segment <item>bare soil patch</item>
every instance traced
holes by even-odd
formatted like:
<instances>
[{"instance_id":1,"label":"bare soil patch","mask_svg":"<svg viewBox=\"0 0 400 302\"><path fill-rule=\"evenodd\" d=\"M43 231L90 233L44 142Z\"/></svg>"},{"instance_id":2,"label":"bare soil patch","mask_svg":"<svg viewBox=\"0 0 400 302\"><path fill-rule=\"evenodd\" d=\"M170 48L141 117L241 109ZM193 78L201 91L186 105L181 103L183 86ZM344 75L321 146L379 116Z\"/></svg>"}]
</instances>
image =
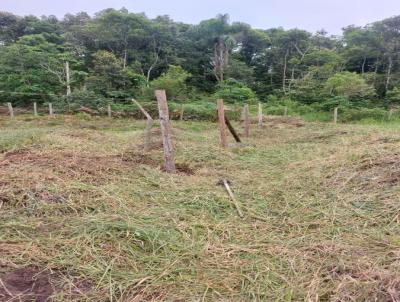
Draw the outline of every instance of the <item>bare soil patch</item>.
<instances>
[{"instance_id":1,"label":"bare soil patch","mask_svg":"<svg viewBox=\"0 0 400 302\"><path fill-rule=\"evenodd\" d=\"M29 302L33 301L38 302L45 302L54 293L54 287L51 282L51 274L34 267L25 267L6 274L0 277L0 301L14 301Z\"/></svg>"}]
</instances>

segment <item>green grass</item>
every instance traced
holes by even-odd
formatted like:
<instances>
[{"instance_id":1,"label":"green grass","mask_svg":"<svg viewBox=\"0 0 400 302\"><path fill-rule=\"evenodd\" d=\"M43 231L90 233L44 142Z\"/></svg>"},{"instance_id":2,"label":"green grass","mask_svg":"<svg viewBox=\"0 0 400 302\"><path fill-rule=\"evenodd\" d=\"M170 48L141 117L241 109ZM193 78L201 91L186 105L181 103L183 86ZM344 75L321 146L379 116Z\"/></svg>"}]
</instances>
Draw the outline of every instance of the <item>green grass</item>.
<instances>
[{"instance_id":1,"label":"green grass","mask_svg":"<svg viewBox=\"0 0 400 302\"><path fill-rule=\"evenodd\" d=\"M1 120L0 157L0 277L17 268L33 265L50 272L56 289L53 294L56 301L392 301L400 290L399 268L400 234L399 216L400 176L399 153L400 141L399 124L338 125L313 123L300 127L283 124L259 128L253 124L250 138L244 140L248 146L223 150L219 147L217 124L204 122L173 122L176 162L189 165L195 175L170 175L161 171L162 149L156 148L145 155L141 150L145 122L125 119L59 117L55 119L43 118L33 119L19 118L15 121ZM228 178L245 217L241 218L218 181ZM154 131L153 138L157 146L160 142L159 132ZM79 281L84 280L90 285L81 289Z\"/></svg>"}]
</instances>

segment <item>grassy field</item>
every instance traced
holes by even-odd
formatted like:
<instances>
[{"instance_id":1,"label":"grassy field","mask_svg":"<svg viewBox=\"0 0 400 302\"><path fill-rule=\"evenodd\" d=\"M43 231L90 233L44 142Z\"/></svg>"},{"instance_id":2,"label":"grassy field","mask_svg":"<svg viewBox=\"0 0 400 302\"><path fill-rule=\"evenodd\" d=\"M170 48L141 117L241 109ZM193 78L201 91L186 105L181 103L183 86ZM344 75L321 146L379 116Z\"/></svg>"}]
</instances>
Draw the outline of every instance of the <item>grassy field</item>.
<instances>
[{"instance_id":1,"label":"grassy field","mask_svg":"<svg viewBox=\"0 0 400 302\"><path fill-rule=\"evenodd\" d=\"M144 122L125 119L59 117L53 118L18 117L14 122L3 116L0 122L0 301L44 301L51 296L53 301L318 301L400 301L400 125L338 125L309 123L301 127L288 120L270 122L261 129L254 125L245 147L233 147L223 151L218 145L217 124L202 122L173 122L174 136L177 153L176 160L183 172L172 176L161 171L162 152L158 129L153 129L153 149L147 153L142 152ZM224 178L228 179L245 215L241 219L220 182Z\"/></svg>"}]
</instances>

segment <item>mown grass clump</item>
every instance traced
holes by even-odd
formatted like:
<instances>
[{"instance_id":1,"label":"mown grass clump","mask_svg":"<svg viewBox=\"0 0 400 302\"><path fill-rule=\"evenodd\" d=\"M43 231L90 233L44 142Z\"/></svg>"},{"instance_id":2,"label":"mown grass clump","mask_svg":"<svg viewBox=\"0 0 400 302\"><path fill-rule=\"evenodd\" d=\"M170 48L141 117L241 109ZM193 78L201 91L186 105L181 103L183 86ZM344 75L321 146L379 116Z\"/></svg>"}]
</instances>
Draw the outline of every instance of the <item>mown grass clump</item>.
<instances>
[{"instance_id":1,"label":"mown grass clump","mask_svg":"<svg viewBox=\"0 0 400 302\"><path fill-rule=\"evenodd\" d=\"M165 174L162 169L163 156L158 129L152 131L154 148L145 154L142 150L145 122L122 119L65 117L59 116L56 121L46 118L27 120L18 118L12 122L1 120L3 136L1 141L0 168L0 299L22 299L25 294L38 297L37 284L26 282L28 288L16 287L14 281L24 274L39 276L46 288L42 294L59 301L377 301L396 301L400 299L399 260L400 247L399 202L399 157L400 137L395 128L378 126L315 124L305 124L296 119L270 119L262 128L252 125L251 137L245 140L245 145L223 150L219 146L217 124L202 122L173 122L177 163L192 173ZM228 179L244 214L241 219L220 183L220 179Z\"/></svg>"}]
</instances>

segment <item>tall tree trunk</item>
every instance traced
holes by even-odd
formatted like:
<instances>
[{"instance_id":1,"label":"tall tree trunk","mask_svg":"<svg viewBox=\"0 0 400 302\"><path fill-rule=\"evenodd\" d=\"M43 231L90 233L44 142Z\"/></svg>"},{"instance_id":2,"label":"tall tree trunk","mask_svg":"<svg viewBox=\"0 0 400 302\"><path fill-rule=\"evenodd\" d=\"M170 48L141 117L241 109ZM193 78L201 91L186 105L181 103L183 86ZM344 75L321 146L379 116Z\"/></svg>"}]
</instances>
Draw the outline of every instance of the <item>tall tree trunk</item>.
<instances>
[{"instance_id":1,"label":"tall tree trunk","mask_svg":"<svg viewBox=\"0 0 400 302\"><path fill-rule=\"evenodd\" d=\"M366 55L363 60L361 71L361 74L364 75L365 71L366 59L367 61Z\"/></svg>"},{"instance_id":2,"label":"tall tree trunk","mask_svg":"<svg viewBox=\"0 0 400 302\"><path fill-rule=\"evenodd\" d=\"M152 70L155 68L158 63L159 59L159 56L157 51L155 51L155 59L153 63L149 68L147 72L146 81L146 86L149 87L149 84Z\"/></svg>"},{"instance_id":3,"label":"tall tree trunk","mask_svg":"<svg viewBox=\"0 0 400 302\"><path fill-rule=\"evenodd\" d=\"M283 74L283 78L282 83L283 91L286 95L286 78L287 62L287 58L289 54L289 49L287 49L284 59L284 65Z\"/></svg>"},{"instance_id":4,"label":"tall tree trunk","mask_svg":"<svg viewBox=\"0 0 400 302\"><path fill-rule=\"evenodd\" d=\"M379 58L380 57L376 58L375 66L374 75L373 85L375 86L376 84L377 75L379 67L380 62Z\"/></svg>"},{"instance_id":5,"label":"tall tree trunk","mask_svg":"<svg viewBox=\"0 0 400 302\"><path fill-rule=\"evenodd\" d=\"M293 85L295 78L294 80L294 76L295 70L293 66L291 74L291 79L289 83L288 90L289 94L291 91L292 83Z\"/></svg>"},{"instance_id":6,"label":"tall tree trunk","mask_svg":"<svg viewBox=\"0 0 400 302\"><path fill-rule=\"evenodd\" d=\"M389 61L389 63L387 71L386 85L385 86L386 92L389 88L391 78L391 74L393 65L393 59L391 55L390 55L388 59Z\"/></svg>"},{"instance_id":7,"label":"tall tree trunk","mask_svg":"<svg viewBox=\"0 0 400 302\"><path fill-rule=\"evenodd\" d=\"M212 63L214 67L214 74L218 82L220 82L224 81L224 72L225 66L227 66L229 62L229 50L223 38L224 37L219 37L214 47L214 57L212 61Z\"/></svg>"},{"instance_id":8,"label":"tall tree trunk","mask_svg":"<svg viewBox=\"0 0 400 302\"><path fill-rule=\"evenodd\" d=\"M124 52L123 67L123 69L126 69L127 63L127 50L125 47Z\"/></svg>"},{"instance_id":9,"label":"tall tree trunk","mask_svg":"<svg viewBox=\"0 0 400 302\"><path fill-rule=\"evenodd\" d=\"M70 75L69 63L67 60L65 63L65 68L66 82L67 90L66 95L69 96L71 95L70 77Z\"/></svg>"}]
</instances>

